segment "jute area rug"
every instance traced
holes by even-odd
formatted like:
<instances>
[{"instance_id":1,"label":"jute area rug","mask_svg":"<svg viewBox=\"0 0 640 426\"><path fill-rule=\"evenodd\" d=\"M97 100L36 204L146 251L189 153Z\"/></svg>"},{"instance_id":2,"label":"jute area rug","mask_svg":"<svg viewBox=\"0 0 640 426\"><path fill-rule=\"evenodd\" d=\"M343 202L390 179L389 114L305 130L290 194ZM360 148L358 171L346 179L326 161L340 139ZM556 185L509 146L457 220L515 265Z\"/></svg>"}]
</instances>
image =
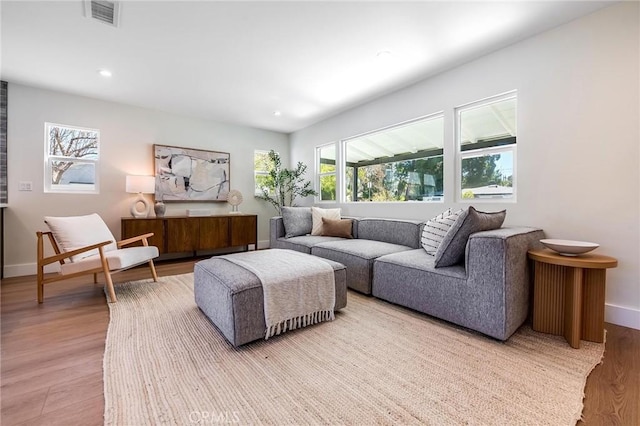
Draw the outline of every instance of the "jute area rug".
<instances>
[{"instance_id":1,"label":"jute area rug","mask_svg":"<svg viewBox=\"0 0 640 426\"><path fill-rule=\"evenodd\" d=\"M591 370L602 360L604 345L582 341L580 350L572 349L561 337L539 334L524 326L505 344L391 304L350 291L347 307L335 315L336 319L234 349L198 309L193 297L193 273L161 278L159 283L144 280L117 286L118 302L109 305L111 312L104 359L105 425L208 424L346 424L361 425L384 424L572 425L581 417L585 381Z\"/></svg>"}]
</instances>

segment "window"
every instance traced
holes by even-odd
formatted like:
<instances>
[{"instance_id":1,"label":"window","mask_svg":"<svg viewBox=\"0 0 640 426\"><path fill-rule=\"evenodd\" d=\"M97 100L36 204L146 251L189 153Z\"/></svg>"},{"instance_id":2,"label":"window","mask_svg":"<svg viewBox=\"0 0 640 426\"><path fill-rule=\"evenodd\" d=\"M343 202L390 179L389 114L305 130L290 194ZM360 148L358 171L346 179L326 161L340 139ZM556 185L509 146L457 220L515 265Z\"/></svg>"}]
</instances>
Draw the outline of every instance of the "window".
<instances>
[{"instance_id":1,"label":"window","mask_svg":"<svg viewBox=\"0 0 640 426\"><path fill-rule=\"evenodd\" d=\"M98 193L99 130L74 127L49 123L45 123L45 192L90 193Z\"/></svg>"},{"instance_id":2,"label":"window","mask_svg":"<svg viewBox=\"0 0 640 426\"><path fill-rule=\"evenodd\" d=\"M320 201L336 201L336 149L335 144L322 146L317 148L317 170L319 194L318 197Z\"/></svg>"},{"instance_id":3,"label":"window","mask_svg":"<svg viewBox=\"0 0 640 426\"><path fill-rule=\"evenodd\" d=\"M272 164L269 158L269 151L255 150L254 153L254 191L255 195L260 195L263 193L262 189L268 186L266 184L269 178L269 172Z\"/></svg>"},{"instance_id":4,"label":"window","mask_svg":"<svg viewBox=\"0 0 640 426\"><path fill-rule=\"evenodd\" d=\"M458 195L460 200L497 199L508 199L515 200L516 117L517 107L516 93L512 92L461 107L456 109L456 135L459 157Z\"/></svg>"},{"instance_id":5,"label":"window","mask_svg":"<svg viewBox=\"0 0 640 426\"><path fill-rule=\"evenodd\" d=\"M443 165L444 119L442 114L435 114L374 132L358 136L344 141L346 201L358 202L369 201L385 202L390 201L441 201L443 197Z\"/></svg>"}]
</instances>

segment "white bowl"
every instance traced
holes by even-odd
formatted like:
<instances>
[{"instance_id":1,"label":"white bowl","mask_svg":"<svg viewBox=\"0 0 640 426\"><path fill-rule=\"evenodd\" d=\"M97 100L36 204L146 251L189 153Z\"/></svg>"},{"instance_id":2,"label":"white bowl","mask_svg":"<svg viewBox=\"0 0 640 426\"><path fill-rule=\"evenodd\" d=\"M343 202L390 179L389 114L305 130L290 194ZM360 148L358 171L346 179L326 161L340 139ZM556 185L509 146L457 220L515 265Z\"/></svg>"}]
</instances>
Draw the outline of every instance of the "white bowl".
<instances>
[{"instance_id":1,"label":"white bowl","mask_svg":"<svg viewBox=\"0 0 640 426\"><path fill-rule=\"evenodd\" d=\"M557 252L562 255L569 256L575 256L589 252L599 247L599 244L590 242L576 241L556 239L543 239L539 241L548 248Z\"/></svg>"}]
</instances>

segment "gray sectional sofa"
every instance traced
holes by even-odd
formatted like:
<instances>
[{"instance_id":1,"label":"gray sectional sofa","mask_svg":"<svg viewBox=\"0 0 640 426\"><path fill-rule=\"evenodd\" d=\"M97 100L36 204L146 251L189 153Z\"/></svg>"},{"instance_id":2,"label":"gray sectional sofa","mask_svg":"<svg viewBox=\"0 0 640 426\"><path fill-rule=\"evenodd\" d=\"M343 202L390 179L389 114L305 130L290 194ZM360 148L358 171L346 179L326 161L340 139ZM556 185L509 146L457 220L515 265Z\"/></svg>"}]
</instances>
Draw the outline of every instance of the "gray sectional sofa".
<instances>
[{"instance_id":1,"label":"gray sectional sofa","mask_svg":"<svg viewBox=\"0 0 640 426\"><path fill-rule=\"evenodd\" d=\"M434 258L421 247L423 222L411 220L371 218L352 218L352 239L322 236L302 235L287 238L282 216L270 219L270 247L296 250L342 263L347 267L347 286L360 292L469 328L500 340L507 340L528 317L530 283L526 250L538 246L545 233L539 229L523 227L498 229L474 233L468 239L463 261L452 266L435 267Z\"/></svg>"}]
</instances>

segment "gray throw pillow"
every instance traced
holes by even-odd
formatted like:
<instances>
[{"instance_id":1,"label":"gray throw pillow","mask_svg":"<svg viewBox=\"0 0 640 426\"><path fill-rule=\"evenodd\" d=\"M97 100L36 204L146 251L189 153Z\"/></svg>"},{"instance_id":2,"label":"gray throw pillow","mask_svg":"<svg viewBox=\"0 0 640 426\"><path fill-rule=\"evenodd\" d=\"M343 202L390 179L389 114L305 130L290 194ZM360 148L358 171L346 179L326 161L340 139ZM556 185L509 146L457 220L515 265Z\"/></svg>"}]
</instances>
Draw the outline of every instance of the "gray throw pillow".
<instances>
[{"instance_id":1,"label":"gray throw pillow","mask_svg":"<svg viewBox=\"0 0 640 426\"><path fill-rule=\"evenodd\" d=\"M312 215L310 207L282 207L281 211L282 215L285 232L285 238L310 234L312 229Z\"/></svg>"},{"instance_id":2,"label":"gray throw pillow","mask_svg":"<svg viewBox=\"0 0 640 426\"><path fill-rule=\"evenodd\" d=\"M467 241L470 235L477 232L486 231L500 228L505 220L506 214L506 210L492 213L480 212L473 207L469 207L468 209L460 214L445 236L437 250L435 256L435 267L440 267L451 266L460 263L464 258Z\"/></svg>"}]
</instances>

